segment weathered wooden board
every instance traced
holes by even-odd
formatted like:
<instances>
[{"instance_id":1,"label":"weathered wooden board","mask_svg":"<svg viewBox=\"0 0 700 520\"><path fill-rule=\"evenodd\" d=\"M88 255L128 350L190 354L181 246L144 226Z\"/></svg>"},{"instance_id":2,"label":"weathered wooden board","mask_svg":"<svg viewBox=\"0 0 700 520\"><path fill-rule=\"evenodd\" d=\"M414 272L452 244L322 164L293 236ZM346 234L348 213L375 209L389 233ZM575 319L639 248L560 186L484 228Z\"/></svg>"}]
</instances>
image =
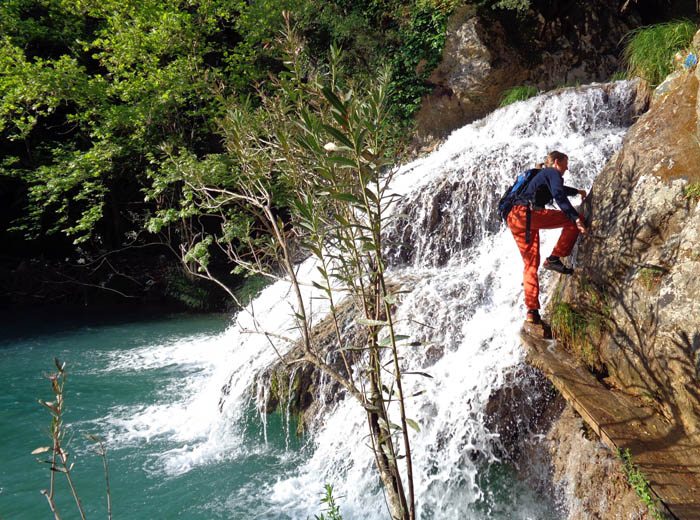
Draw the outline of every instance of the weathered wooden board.
<instances>
[{"instance_id":1,"label":"weathered wooden board","mask_svg":"<svg viewBox=\"0 0 700 520\"><path fill-rule=\"evenodd\" d=\"M688 439L681 426L672 424L634 397L603 385L580 363L563 350L556 340L550 340L533 337L521 330L521 340L528 350L527 359L530 364L540 369L612 451L629 449L632 459L649 481L653 492L658 496L671 514L680 520L700 520L700 439Z\"/></svg>"}]
</instances>

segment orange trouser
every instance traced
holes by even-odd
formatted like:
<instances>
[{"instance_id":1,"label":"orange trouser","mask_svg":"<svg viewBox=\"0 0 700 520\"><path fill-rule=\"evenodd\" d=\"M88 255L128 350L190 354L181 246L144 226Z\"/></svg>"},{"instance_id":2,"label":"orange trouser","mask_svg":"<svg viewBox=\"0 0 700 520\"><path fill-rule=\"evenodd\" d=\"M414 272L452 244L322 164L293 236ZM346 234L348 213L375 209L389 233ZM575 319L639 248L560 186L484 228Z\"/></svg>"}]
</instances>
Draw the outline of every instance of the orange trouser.
<instances>
[{"instance_id":1,"label":"orange trouser","mask_svg":"<svg viewBox=\"0 0 700 520\"><path fill-rule=\"evenodd\" d=\"M568 218L565 213L559 210L550 210L544 209L531 211L530 236L530 242L526 244L526 206L515 205L507 217L507 223L516 241L524 262L524 272L523 283L527 310L540 308L539 299L539 291L538 270L540 262L540 252L539 229L563 228L557 244L552 252L552 256L563 257L569 256L573 248L579 233L575 223Z\"/></svg>"}]
</instances>

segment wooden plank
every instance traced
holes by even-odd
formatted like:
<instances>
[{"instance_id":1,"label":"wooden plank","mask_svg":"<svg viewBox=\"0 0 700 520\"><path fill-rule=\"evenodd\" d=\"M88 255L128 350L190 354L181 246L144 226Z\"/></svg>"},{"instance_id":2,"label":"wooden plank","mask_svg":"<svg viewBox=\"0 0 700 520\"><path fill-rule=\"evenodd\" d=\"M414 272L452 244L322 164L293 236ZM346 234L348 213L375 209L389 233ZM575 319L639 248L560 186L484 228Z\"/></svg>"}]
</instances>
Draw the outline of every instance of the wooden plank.
<instances>
[{"instance_id":1,"label":"wooden plank","mask_svg":"<svg viewBox=\"0 0 700 520\"><path fill-rule=\"evenodd\" d=\"M679 520L700 520L700 439L689 439L680 425L671 424L633 396L605 387L580 363L563 350L556 340L550 340L533 337L522 331L521 340L528 350L527 359L530 364L540 369L570 404L612 451L629 449L634 462L649 481L651 489L670 513Z\"/></svg>"}]
</instances>

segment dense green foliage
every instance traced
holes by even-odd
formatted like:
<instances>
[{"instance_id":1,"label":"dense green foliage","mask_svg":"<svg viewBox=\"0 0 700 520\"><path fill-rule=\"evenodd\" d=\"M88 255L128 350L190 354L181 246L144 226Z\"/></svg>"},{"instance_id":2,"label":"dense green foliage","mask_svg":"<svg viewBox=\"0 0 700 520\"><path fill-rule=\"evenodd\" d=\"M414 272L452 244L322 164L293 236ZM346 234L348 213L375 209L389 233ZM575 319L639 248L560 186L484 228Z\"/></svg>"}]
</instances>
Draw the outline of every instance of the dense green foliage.
<instances>
[{"instance_id":1,"label":"dense green foliage","mask_svg":"<svg viewBox=\"0 0 700 520\"><path fill-rule=\"evenodd\" d=\"M216 85L223 78L219 69L208 64L223 61L223 48L212 39L227 18L211 10L210 4L202 2L186 9L172 1L140 3L107 1L97 3L17 1L3 6L1 33L6 34L0 57L3 74L0 86L0 128L13 156L4 158L4 174L22 177L28 188L29 210L19 229L35 236L43 232L63 231L81 242L96 233L112 248L124 242L123 232L139 229L142 209L140 190L146 184L146 175L164 143L205 151L213 130L211 117L218 113ZM56 34L54 20L66 20Z\"/></svg>"},{"instance_id":2,"label":"dense green foliage","mask_svg":"<svg viewBox=\"0 0 700 520\"><path fill-rule=\"evenodd\" d=\"M697 29L695 23L689 20L676 21L658 24L633 30L623 39L624 47L623 58L629 75L643 78L652 89L663 81L667 75L673 71L673 57L679 51L689 47Z\"/></svg>"},{"instance_id":3,"label":"dense green foliage","mask_svg":"<svg viewBox=\"0 0 700 520\"><path fill-rule=\"evenodd\" d=\"M509 9L519 11L525 11L529 8L531 4L530 0L499 0L494 3L492 2L494 8Z\"/></svg>"},{"instance_id":4,"label":"dense green foliage","mask_svg":"<svg viewBox=\"0 0 700 520\"><path fill-rule=\"evenodd\" d=\"M440 59L447 17L453 8L451 0L415 0L407 4L392 0L349 2L342 0L261 0L250 3L240 0L69 1L65 0L7 0L0 7L0 139L0 184L24 199L24 207L1 217L13 221L14 230L32 239L60 232L89 249L113 249L144 240L143 225L154 212L166 210L178 215L183 227L160 240L177 247L193 223L183 208L188 202L177 188L144 201L144 191L152 191L154 179L162 178L171 154L225 166L220 124L232 100L254 107L259 101L259 92L276 88L271 80L285 68L274 43L282 27L282 10L289 10L306 42L311 60L324 61L329 44L335 41L346 50L343 73L371 79L387 63L395 70L389 92L393 126L407 128L427 88L425 79Z\"/></svg>"}]
</instances>

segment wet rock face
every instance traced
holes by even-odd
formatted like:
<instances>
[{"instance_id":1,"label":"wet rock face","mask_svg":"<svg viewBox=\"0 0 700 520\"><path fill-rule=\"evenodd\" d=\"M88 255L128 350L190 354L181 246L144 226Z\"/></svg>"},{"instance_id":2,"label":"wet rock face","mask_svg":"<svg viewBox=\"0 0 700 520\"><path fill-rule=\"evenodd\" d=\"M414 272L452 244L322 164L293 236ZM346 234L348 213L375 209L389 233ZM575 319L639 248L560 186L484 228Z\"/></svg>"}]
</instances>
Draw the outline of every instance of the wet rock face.
<instances>
[{"instance_id":1,"label":"wet rock face","mask_svg":"<svg viewBox=\"0 0 700 520\"><path fill-rule=\"evenodd\" d=\"M296 344L285 356L258 375L255 388L250 391L255 391L258 411L270 414L278 410L282 413L296 418L298 422L297 434L310 431L324 419L323 412L326 406L334 404L346 398L347 392L338 382L306 360L304 348L301 344ZM346 350L343 355L338 352L338 340L333 316L329 314L311 328L311 347L316 354L324 357L332 370L344 377L348 376L348 367L352 372L365 355L361 350ZM358 324L356 318L363 314L358 303L350 296L336 304L338 330L342 337L344 347L353 347L361 349L367 346L369 338L367 328ZM387 289L392 293L400 289L399 283L388 283ZM222 390L220 409L229 390L226 385ZM428 356L439 357L443 352L436 346L437 351L429 352ZM384 319L383 313L380 319Z\"/></svg>"},{"instance_id":2,"label":"wet rock face","mask_svg":"<svg viewBox=\"0 0 700 520\"><path fill-rule=\"evenodd\" d=\"M339 401L345 398L346 393L338 383L306 361L301 361L304 356L304 351L301 345L296 345L283 359L266 369L259 377L256 385L264 391L258 391L258 407L268 414L272 413L276 410L298 418L298 434L309 431L316 422L322 420L320 412L325 406ZM312 347L315 351L324 353L332 368L343 376L347 375L344 361L337 351L337 339L332 317L327 315L323 320L313 327L311 334ZM338 305L338 325L347 346L364 347L368 341L366 329L356 324L355 319L359 312L358 308L349 298ZM354 366L359 354L350 350L346 355L350 368Z\"/></svg>"},{"instance_id":3,"label":"wet rock face","mask_svg":"<svg viewBox=\"0 0 700 520\"><path fill-rule=\"evenodd\" d=\"M502 460L516 467L520 478L539 495L553 497L561 518L576 520L598 518L647 520L651 518L645 504L639 500L634 489L628 485L620 459L602 443L568 404L561 395L556 393L547 379L536 369L525 366L506 376L505 384L490 396L486 411L486 424L497 436L495 452Z\"/></svg>"},{"instance_id":4,"label":"wet rock face","mask_svg":"<svg viewBox=\"0 0 700 520\"><path fill-rule=\"evenodd\" d=\"M389 244L386 249L386 257L391 265L418 265L434 267L444 266L452 257L466 250L476 240L483 237L486 233L498 230L500 221L491 200L486 200L485 194L495 197L498 189L495 185L496 180L477 175L475 171L460 171L451 176L402 201L397 208L397 212L408 216L399 223L387 230ZM491 190L482 188L478 183L486 183Z\"/></svg>"},{"instance_id":5,"label":"wet rock face","mask_svg":"<svg viewBox=\"0 0 700 520\"><path fill-rule=\"evenodd\" d=\"M658 406L659 411L690 435L700 435L700 200L686 195L686 188L700 181L700 146L697 141L699 117L697 108L699 82L693 70L675 75L654 98L651 108L629 131L622 149L606 166L595 181L586 208L590 224L590 235L580 243L578 259L581 274L563 291L563 298L600 323L603 329L597 352L616 385Z\"/></svg>"},{"instance_id":6,"label":"wet rock face","mask_svg":"<svg viewBox=\"0 0 700 520\"><path fill-rule=\"evenodd\" d=\"M498 442L495 450L504 461L517 464L520 460L522 452L526 450L532 436L546 429L551 423L552 419L551 415L552 411L558 411L553 402L556 397L556 393L547 379L537 370L522 364L514 372L506 374L504 384L491 394L485 412L485 424L490 431L498 434Z\"/></svg>"},{"instance_id":7,"label":"wet rock face","mask_svg":"<svg viewBox=\"0 0 700 520\"><path fill-rule=\"evenodd\" d=\"M607 81L618 67L619 40L638 22L630 15L621 16L614 2L595 0L587 2L558 2L554 8L550 2L533 2L533 8L524 20L516 20L513 12L487 11L480 14L472 4L462 7L453 14L448 23L447 36L442 62L428 80L436 86L433 93L426 97L417 116L417 131L413 142L417 147L425 146L448 135L453 130L484 116L498 106L504 90L520 85L531 85L543 90L574 84Z\"/></svg>"}]
</instances>

